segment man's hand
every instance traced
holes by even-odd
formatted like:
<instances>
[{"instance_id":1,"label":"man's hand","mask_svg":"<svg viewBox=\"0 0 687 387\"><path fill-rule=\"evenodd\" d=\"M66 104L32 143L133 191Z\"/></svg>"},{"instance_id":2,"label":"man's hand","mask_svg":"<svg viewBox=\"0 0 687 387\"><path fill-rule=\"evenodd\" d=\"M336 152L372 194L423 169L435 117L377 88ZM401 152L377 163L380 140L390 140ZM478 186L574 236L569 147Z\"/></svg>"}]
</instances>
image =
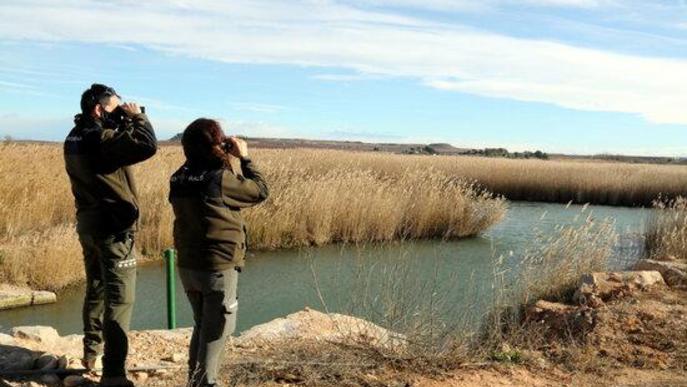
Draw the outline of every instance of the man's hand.
<instances>
[{"instance_id":1,"label":"man's hand","mask_svg":"<svg viewBox=\"0 0 687 387\"><path fill-rule=\"evenodd\" d=\"M233 137L229 137L229 141L231 142L232 146L229 152L232 155L239 158L243 158L248 157L248 152L247 145L246 141L236 137L231 136Z\"/></svg>"},{"instance_id":2,"label":"man's hand","mask_svg":"<svg viewBox=\"0 0 687 387\"><path fill-rule=\"evenodd\" d=\"M140 114L141 112L140 106L136 103L130 102L126 102L121 105L122 109L128 114L126 115L132 116L136 114Z\"/></svg>"}]
</instances>

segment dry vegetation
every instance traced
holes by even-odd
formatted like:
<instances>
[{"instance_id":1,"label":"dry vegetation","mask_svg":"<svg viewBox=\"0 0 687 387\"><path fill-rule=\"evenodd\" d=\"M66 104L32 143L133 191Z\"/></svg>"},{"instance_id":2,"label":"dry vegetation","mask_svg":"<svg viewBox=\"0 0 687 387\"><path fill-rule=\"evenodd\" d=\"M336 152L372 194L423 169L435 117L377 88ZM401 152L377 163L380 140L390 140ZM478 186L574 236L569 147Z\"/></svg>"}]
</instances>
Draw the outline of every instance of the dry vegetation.
<instances>
[{"instance_id":1,"label":"dry vegetation","mask_svg":"<svg viewBox=\"0 0 687 387\"><path fill-rule=\"evenodd\" d=\"M655 210L647 231L646 242L646 249L651 258L656 259L676 259L687 260L687 198L679 197L669 201L658 200L655 204Z\"/></svg>"},{"instance_id":2,"label":"dry vegetation","mask_svg":"<svg viewBox=\"0 0 687 387\"><path fill-rule=\"evenodd\" d=\"M515 263L508 262L509 258L501 259L495 267L494 276L494 302L485 323L480 342L498 356L510 356L501 350L502 346L520 348L535 348L542 345L544 338L536 329L523 323L524 313L529 306L542 299L557 302L570 302L579 280L583 274L605 270L613 253L613 249L618 237L610 220L593 221L590 214L582 225L557 226L555 233L537 237L522 258Z\"/></svg>"},{"instance_id":3,"label":"dry vegetation","mask_svg":"<svg viewBox=\"0 0 687 387\"><path fill-rule=\"evenodd\" d=\"M270 184L271 198L262 205L244 212L249 228L249 246L259 249L275 249L340 242L356 243L418 238L459 238L478 234L501 219L505 213L505 201L472 186L446 169L432 168L430 158L319 150L257 150L252 152ZM53 145L19 144L2 144L0 148L0 281L51 289L57 289L82 278L81 251L73 231L74 212L73 201L63 164L61 147ZM136 172L142 215L137 243L144 255L154 257L171 245L172 215L168 201L168 178L182 163L181 147L165 145L154 158L136 167Z\"/></svg>"},{"instance_id":4,"label":"dry vegetation","mask_svg":"<svg viewBox=\"0 0 687 387\"><path fill-rule=\"evenodd\" d=\"M580 226L558 225L554 233L549 235L541 235L534 246L526 253L524 258L518 265L518 282L521 286L518 290L522 292L517 298L518 303L526 305L541 299L559 302L564 302L569 300L578 284L580 276L586 273L605 271L618 239L613 223L610 219L599 221L593 221L591 213L588 213L585 222ZM583 214L589 211L583 210Z\"/></svg>"},{"instance_id":5,"label":"dry vegetation","mask_svg":"<svg viewBox=\"0 0 687 387\"><path fill-rule=\"evenodd\" d=\"M456 158L453 162L443 161L443 165L453 164L457 167L455 173L478 182L492 192L503 195L512 200L539 201L565 203L570 201L581 204L587 203L605 205L639 206L649 206L661 195L668 198L673 198L687 193L687 170L684 166L639 164L605 162L520 160L478 158L470 159Z\"/></svg>"}]
</instances>

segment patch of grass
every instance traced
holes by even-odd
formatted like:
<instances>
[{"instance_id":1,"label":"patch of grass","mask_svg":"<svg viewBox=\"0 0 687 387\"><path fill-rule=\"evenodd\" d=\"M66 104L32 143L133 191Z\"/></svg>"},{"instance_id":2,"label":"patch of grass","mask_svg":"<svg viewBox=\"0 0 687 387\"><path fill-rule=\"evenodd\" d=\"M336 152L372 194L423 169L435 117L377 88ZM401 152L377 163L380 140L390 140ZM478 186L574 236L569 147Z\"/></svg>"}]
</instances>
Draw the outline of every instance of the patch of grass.
<instances>
[{"instance_id":1,"label":"patch of grass","mask_svg":"<svg viewBox=\"0 0 687 387\"><path fill-rule=\"evenodd\" d=\"M532 242L532 246L515 265L503 259L495 266L494 303L485 321L480 338L480 344L492 353L502 353L504 345L516 351L529 350L539 350L549 345L546 328L526 321L525 312L528 307L537 301L543 299L549 301L566 303L571 301L572 295L577 288L579 279L583 274L605 270L617 239L617 235L612 223L607 220L595 221L590 214L585 214L586 208L581 215L586 215L584 222L578 225L557 226L555 232L535 238ZM575 343L578 338L575 334L564 335L564 342Z\"/></svg>"},{"instance_id":2,"label":"patch of grass","mask_svg":"<svg viewBox=\"0 0 687 387\"><path fill-rule=\"evenodd\" d=\"M523 363L523 356L522 352L516 349L512 348L505 342L498 350L494 350L490 356L490 360L503 363Z\"/></svg>"},{"instance_id":3,"label":"patch of grass","mask_svg":"<svg viewBox=\"0 0 687 387\"><path fill-rule=\"evenodd\" d=\"M672 200L657 200L654 204L654 210L647 228L645 242L647 255L653 259L660 259L671 258L683 260L687 260L687 198L683 197L679 197Z\"/></svg>"}]
</instances>

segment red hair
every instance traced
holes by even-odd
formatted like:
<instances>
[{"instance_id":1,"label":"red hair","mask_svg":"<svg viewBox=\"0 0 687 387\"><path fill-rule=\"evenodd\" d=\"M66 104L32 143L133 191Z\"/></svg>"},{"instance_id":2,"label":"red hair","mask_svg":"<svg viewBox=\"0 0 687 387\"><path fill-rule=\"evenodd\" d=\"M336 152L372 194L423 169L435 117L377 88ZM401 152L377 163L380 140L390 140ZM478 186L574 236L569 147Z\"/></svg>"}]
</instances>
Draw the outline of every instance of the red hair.
<instances>
[{"instance_id":1,"label":"red hair","mask_svg":"<svg viewBox=\"0 0 687 387\"><path fill-rule=\"evenodd\" d=\"M183 151L189 164L205 168L210 168L226 166L230 168L229 155L223 151L222 146L226 137L220 125L216 120L205 118L198 118L188 125L183 133L182 140Z\"/></svg>"}]
</instances>

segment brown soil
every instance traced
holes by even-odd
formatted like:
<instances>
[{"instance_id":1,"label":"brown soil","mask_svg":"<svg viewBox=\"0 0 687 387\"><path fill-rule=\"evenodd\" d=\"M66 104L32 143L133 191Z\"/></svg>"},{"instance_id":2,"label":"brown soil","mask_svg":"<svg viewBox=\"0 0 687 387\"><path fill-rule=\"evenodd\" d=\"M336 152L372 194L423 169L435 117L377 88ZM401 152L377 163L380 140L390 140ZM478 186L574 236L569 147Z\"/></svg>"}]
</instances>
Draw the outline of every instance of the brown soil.
<instances>
[{"instance_id":1,"label":"brown soil","mask_svg":"<svg viewBox=\"0 0 687 387\"><path fill-rule=\"evenodd\" d=\"M552 343L541 351L526 351L521 364L501 363L487 363L472 367L466 366L432 377L414 374L408 370L396 371L388 365L378 368L373 367L356 380L341 380L341 385L400 386L563 386L687 386L687 290L659 287L646 292L636 292L632 296L610 302L599 308L595 327L582 342ZM264 375L262 385L283 385L289 382L307 385L337 385L330 381L309 380L302 367L276 366L270 375ZM238 362L244 359L274 358L275 352L261 354L261 349L242 349L232 348L227 363ZM178 373L165 380L150 380L163 386L165 382L183 383L183 373ZM228 365L227 372L245 373L247 368ZM171 352L167 347L158 357L169 356ZM141 336L134 336L134 347L138 347ZM254 370L263 372L270 367L256 366ZM138 350L135 357L141 354L150 354L149 350ZM226 383L230 382L231 376L227 375ZM183 345L174 349L183 350Z\"/></svg>"},{"instance_id":2,"label":"brown soil","mask_svg":"<svg viewBox=\"0 0 687 387\"><path fill-rule=\"evenodd\" d=\"M230 342L223 377L227 385L387 386L586 386L687 386L687 290L671 289L662 286L646 292L636 292L629 297L609 302L597 309L595 326L583 339L551 341L536 350L522 350L519 363L491 362L470 365L466 364L448 371L444 370L428 376L390 362L374 362L374 355L361 355L360 349L320 343L301 347L237 346ZM163 365L177 369L149 373L140 385L155 386L184 386L186 353L190 330L178 330L170 333L158 331L132 332L130 336L131 352L129 359L129 366ZM327 361L340 362L340 366L322 366L314 363ZM28 385L25 379L8 381L11 386ZM26 344L25 348L39 349L40 343Z\"/></svg>"}]
</instances>

